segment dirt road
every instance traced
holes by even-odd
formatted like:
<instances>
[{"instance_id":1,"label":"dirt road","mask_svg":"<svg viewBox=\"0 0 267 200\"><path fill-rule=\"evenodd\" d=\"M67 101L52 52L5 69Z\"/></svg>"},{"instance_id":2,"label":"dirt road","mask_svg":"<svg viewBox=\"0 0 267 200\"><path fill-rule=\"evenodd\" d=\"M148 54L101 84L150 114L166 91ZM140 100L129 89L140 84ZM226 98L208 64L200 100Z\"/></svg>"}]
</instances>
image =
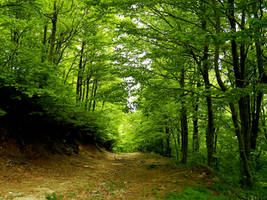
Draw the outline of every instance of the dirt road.
<instances>
[{"instance_id":1,"label":"dirt road","mask_svg":"<svg viewBox=\"0 0 267 200\"><path fill-rule=\"evenodd\" d=\"M45 158L40 158L32 160L19 159L11 156L0 156L0 199L26 200L57 199L66 199L87 200L92 199L117 200L160 199L168 192L180 192L187 187L196 187L200 185L207 185L211 184L211 178L207 169L200 167L187 168L181 166L177 166L169 160L153 154L135 153L115 154L107 152L101 153L91 147L81 147L80 154L72 156L55 155Z\"/></svg>"}]
</instances>

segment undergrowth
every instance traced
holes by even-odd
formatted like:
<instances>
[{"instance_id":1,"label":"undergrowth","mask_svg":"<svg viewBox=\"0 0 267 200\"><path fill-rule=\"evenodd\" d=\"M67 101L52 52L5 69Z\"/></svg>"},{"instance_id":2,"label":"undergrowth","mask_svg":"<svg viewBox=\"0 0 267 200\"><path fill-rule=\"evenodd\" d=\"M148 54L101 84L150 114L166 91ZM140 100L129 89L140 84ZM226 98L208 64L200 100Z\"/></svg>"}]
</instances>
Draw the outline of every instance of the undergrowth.
<instances>
[{"instance_id":1,"label":"undergrowth","mask_svg":"<svg viewBox=\"0 0 267 200\"><path fill-rule=\"evenodd\" d=\"M56 193L52 193L50 194L46 194L45 197L47 200L62 200L63 199L63 195L59 194L58 196Z\"/></svg>"},{"instance_id":2,"label":"undergrowth","mask_svg":"<svg viewBox=\"0 0 267 200\"><path fill-rule=\"evenodd\" d=\"M193 188L189 187L185 189L182 194L174 193L167 193L164 198L164 200L208 200L230 200L234 198L223 196L215 196L213 192L203 187L197 188Z\"/></svg>"}]
</instances>

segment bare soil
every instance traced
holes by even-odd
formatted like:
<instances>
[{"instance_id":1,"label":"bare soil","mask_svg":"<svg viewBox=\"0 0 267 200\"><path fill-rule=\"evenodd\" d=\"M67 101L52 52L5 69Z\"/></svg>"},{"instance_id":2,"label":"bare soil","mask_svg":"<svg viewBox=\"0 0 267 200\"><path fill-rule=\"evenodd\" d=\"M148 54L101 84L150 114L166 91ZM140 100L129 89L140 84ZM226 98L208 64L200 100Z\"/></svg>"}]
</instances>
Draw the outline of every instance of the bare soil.
<instances>
[{"instance_id":1,"label":"bare soil","mask_svg":"<svg viewBox=\"0 0 267 200\"><path fill-rule=\"evenodd\" d=\"M80 146L80 154L70 156L62 155L50 155L38 157L31 159L23 157L11 155L4 153L0 154L0 199L29 200L42 200L52 196L53 192L60 199L69 200L67 199L86 200L93 199L116 200L161 199L167 192L182 192L184 188L189 187L208 186L212 184L212 177L208 169L200 166L192 167L177 166L170 160L157 155L144 153L120 153L100 152L93 146Z\"/></svg>"}]
</instances>

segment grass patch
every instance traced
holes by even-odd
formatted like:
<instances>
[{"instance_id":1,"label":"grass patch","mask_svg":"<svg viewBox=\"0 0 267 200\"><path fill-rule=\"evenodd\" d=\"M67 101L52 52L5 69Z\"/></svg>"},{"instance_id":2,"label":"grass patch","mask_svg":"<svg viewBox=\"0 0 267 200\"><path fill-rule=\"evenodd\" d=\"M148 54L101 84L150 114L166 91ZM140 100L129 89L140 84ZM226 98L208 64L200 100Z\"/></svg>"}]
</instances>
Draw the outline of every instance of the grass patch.
<instances>
[{"instance_id":1,"label":"grass patch","mask_svg":"<svg viewBox=\"0 0 267 200\"><path fill-rule=\"evenodd\" d=\"M248 199L255 200L253 199L258 200L266 200L267 198L267 192L266 188L265 188L254 186L255 187L249 190L248 189L246 190L241 191L238 195L240 199Z\"/></svg>"},{"instance_id":2,"label":"grass patch","mask_svg":"<svg viewBox=\"0 0 267 200\"><path fill-rule=\"evenodd\" d=\"M109 186L108 184L108 190L110 191L114 191L115 187L115 185L114 184L110 184Z\"/></svg>"},{"instance_id":3,"label":"grass patch","mask_svg":"<svg viewBox=\"0 0 267 200\"><path fill-rule=\"evenodd\" d=\"M45 197L47 200L63 200L63 195L61 194L57 195L56 193L51 193L53 194L46 194Z\"/></svg>"},{"instance_id":4,"label":"grass patch","mask_svg":"<svg viewBox=\"0 0 267 200\"><path fill-rule=\"evenodd\" d=\"M223 196L215 196L213 192L203 187L197 188L193 188L189 187L185 189L182 194L174 193L167 193L164 198L164 200L208 200L206 199L213 200L230 200L231 198Z\"/></svg>"},{"instance_id":5,"label":"grass patch","mask_svg":"<svg viewBox=\"0 0 267 200\"><path fill-rule=\"evenodd\" d=\"M74 192L69 194L68 195L69 198L73 198L78 195L77 194L77 193Z\"/></svg>"}]
</instances>

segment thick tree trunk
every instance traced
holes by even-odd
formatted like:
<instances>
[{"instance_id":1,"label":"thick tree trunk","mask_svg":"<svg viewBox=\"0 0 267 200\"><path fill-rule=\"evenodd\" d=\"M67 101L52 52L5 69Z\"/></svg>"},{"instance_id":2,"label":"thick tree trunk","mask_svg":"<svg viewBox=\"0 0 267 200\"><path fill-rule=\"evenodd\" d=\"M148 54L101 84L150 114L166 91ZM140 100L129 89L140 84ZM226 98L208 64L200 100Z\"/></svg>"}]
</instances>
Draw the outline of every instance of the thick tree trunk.
<instances>
[{"instance_id":1,"label":"thick tree trunk","mask_svg":"<svg viewBox=\"0 0 267 200\"><path fill-rule=\"evenodd\" d=\"M250 135L251 131L251 127L250 112L250 100L248 96L241 98L238 103L239 105L239 110L241 125L241 133L243 136L245 147L246 156L249 160L250 159L251 147L251 142L250 144L251 139Z\"/></svg>"},{"instance_id":2,"label":"thick tree trunk","mask_svg":"<svg viewBox=\"0 0 267 200\"><path fill-rule=\"evenodd\" d=\"M244 179L246 180L242 180L243 184L248 185L248 186L252 185L252 173L250 168L249 161L246 155L244 140L243 136L239 127L238 116L235 105L232 103L230 103L230 107L232 114L232 120L235 128L235 132L238 139L239 149L240 156L242 163L243 168L242 171L246 178Z\"/></svg>"},{"instance_id":3,"label":"thick tree trunk","mask_svg":"<svg viewBox=\"0 0 267 200\"><path fill-rule=\"evenodd\" d=\"M240 98L239 103L238 101L239 106L239 110L241 123L241 132L244 138L245 148L247 158L250 159L251 147L251 118L250 101L250 97L251 96L247 95L245 96ZM240 48L240 78L239 76L240 81L240 85L238 85L238 87L243 88L247 87L245 83L247 80L246 59L245 44L241 43ZM244 31L245 29L245 21L246 15L245 8L242 12L241 21L241 30Z\"/></svg>"},{"instance_id":4,"label":"thick tree trunk","mask_svg":"<svg viewBox=\"0 0 267 200\"><path fill-rule=\"evenodd\" d=\"M208 157L208 165L212 167L213 165L214 167L214 156L213 158L214 150L214 131L215 133L214 125L213 114L212 101L210 96L207 96L206 98L208 110L208 124L206 136L206 141Z\"/></svg>"}]
</instances>

